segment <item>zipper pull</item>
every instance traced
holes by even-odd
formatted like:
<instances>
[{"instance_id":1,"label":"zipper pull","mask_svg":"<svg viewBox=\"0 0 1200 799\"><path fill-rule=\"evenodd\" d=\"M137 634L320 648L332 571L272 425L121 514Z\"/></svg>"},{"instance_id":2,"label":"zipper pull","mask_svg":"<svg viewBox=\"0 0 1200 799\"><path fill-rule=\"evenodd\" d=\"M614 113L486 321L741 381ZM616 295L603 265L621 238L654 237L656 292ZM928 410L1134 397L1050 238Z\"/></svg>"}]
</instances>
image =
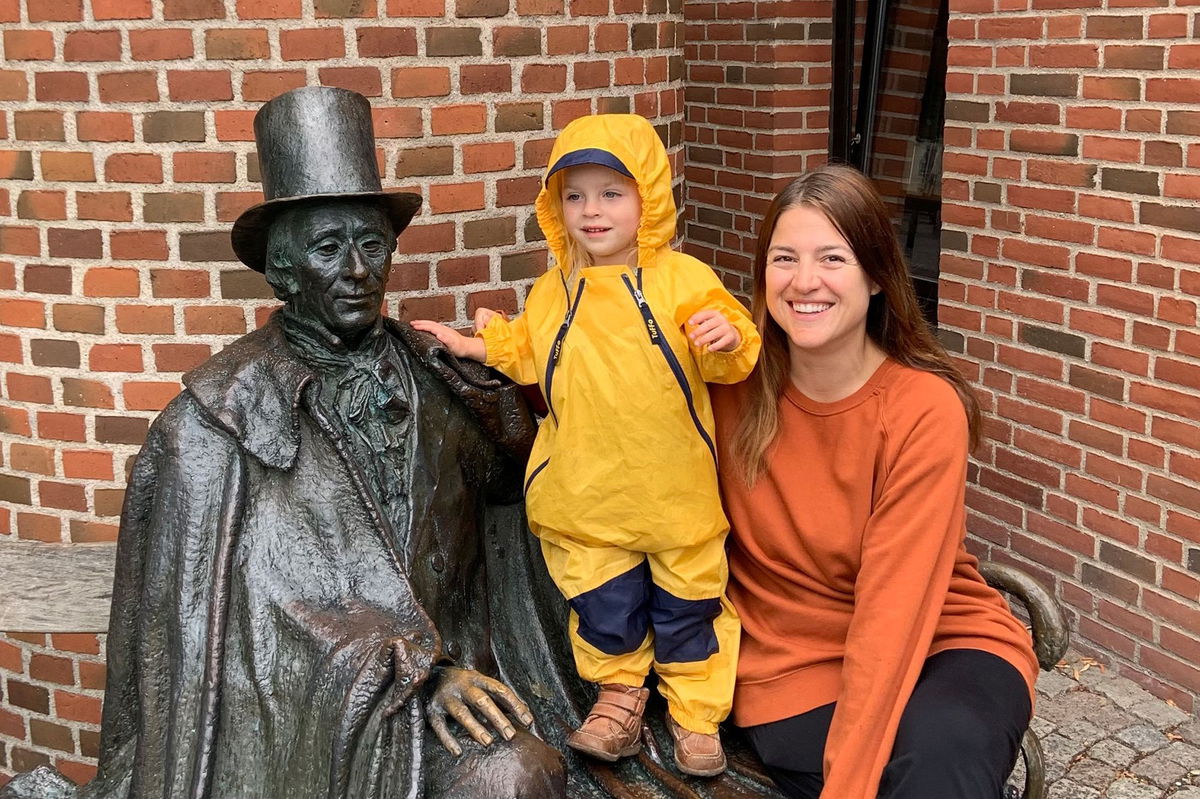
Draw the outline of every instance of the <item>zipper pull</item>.
<instances>
[{"instance_id":1,"label":"zipper pull","mask_svg":"<svg viewBox=\"0 0 1200 799\"><path fill-rule=\"evenodd\" d=\"M641 290L634 288L634 294L635 300L639 306L639 307L644 308L648 305Z\"/></svg>"}]
</instances>

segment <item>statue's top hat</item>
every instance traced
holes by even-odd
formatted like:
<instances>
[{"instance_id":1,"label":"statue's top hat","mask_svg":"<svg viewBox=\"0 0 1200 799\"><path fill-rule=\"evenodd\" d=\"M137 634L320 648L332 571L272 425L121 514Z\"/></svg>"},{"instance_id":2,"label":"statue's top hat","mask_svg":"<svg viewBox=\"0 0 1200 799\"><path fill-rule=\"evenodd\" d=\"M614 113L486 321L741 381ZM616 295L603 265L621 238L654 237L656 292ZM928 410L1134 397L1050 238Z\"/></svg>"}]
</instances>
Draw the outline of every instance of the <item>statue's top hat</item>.
<instances>
[{"instance_id":1,"label":"statue's top hat","mask_svg":"<svg viewBox=\"0 0 1200 799\"><path fill-rule=\"evenodd\" d=\"M377 163L369 102L361 94L333 87L306 87L292 90L269 101L256 114L254 125L265 201L244 211L235 222L231 234L233 250L243 263L262 273L266 266L266 236L271 219L280 210L301 201L323 198L379 198L397 234L406 227L422 202L418 194L382 189Z\"/></svg>"}]
</instances>

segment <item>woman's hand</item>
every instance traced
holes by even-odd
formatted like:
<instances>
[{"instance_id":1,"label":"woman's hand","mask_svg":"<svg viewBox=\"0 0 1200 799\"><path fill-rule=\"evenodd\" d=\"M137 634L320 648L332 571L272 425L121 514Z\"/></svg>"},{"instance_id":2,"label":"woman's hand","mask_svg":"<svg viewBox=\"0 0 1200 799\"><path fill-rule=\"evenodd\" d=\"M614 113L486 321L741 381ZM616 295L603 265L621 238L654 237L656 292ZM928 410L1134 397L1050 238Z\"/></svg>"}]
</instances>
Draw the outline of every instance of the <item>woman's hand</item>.
<instances>
[{"instance_id":1,"label":"woman's hand","mask_svg":"<svg viewBox=\"0 0 1200 799\"><path fill-rule=\"evenodd\" d=\"M741 342L741 335L728 319L719 310L700 310L688 319L688 324L692 329L688 334L694 346L701 349L707 345L709 350L719 352L729 352L735 350Z\"/></svg>"},{"instance_id":2,"label":"woman's hand","mask_svg":"<svg viewBox=\"0 0 1200 799\"><path fill-rule=\"evenodd\" d=\"M414 329L434 335L454 356L461 358L467 358L481 362L486 361L486 346L482 339L464 336L448 326L428 320L414 320L409 323Z\"/></svg>"},{"instance_id":3,"label":"woman's hand","mask_svg":"<svg viewBox=\"0 0 1200 799\"><path fill-rule=\"evenodd\" d=\"M454 718L475 741L484 746L490 745L495 739L476 716L475 712L480 713L505 740L510 740L515 734L515 729L496 699L524 726L528 726L534 721L527 705L506 685L473 670L454 667L445 667L440 670L438 684L427 702L427 716L430 725L444 747L456 757L462 754L462 748L449 729L446 718Z\"/></svg>"}]
</instances>

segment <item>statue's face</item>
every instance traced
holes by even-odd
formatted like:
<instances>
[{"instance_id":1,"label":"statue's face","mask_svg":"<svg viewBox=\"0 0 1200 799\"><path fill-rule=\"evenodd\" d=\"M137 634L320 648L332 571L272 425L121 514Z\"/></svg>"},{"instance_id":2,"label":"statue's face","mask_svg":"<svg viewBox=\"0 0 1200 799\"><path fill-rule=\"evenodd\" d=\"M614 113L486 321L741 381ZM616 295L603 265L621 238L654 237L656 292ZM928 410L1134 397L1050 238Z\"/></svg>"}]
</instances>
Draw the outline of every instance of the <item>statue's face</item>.
<instances>
[{"instance_id":1,"label":"statue's face","mask_svg":"<svg viewBox=\"0 0 1200 799\"><path fill-rule=\"evenodd\" d=\"M297 207L281 215L273 224L283 226L282 230L271 229L272 238L280 234L294 280L290 301L295 312L316 321L352 346L374 326L380 316L395 240L389 220L378 204L347 201Z\"/></svg>"}]
</instances>

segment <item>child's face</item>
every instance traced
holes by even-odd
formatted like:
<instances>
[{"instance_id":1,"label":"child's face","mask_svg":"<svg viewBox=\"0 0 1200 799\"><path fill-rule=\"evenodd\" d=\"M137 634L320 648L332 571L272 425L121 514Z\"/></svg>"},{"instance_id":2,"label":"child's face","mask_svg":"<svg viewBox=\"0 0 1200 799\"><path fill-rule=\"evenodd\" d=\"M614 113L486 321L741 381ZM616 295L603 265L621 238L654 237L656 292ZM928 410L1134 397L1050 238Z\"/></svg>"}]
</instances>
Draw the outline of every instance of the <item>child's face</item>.
<instances>
[{"instance_id":1,"label":"child's face","mask_svg":"<svg viewBox=\"0 0 1200 799\"><path fill-rule=\"evenodd\" d=\"M587 164L568 168L563 176L561 197L565 225L569 234L590 255L596 265L609 265L626 263L630 251L636 247L636 236L641 214L641 201L636 183L615 171L600 165Z\"/></svg>"}]
</instances>

